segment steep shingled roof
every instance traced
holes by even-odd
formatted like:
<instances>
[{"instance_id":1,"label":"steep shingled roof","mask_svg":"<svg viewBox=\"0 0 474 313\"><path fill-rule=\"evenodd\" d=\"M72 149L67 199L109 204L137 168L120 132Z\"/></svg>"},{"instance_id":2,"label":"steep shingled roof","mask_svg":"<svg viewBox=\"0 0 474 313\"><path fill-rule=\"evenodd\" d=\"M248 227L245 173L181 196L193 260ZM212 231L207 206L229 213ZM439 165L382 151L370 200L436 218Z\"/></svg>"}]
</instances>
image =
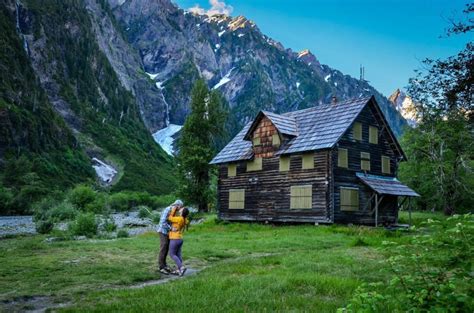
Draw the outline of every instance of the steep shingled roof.
<instances>
[{"instance_id":1,"label":"steep shingled roof","mask_svg":"<svg viewBox=\"0 0 474 313\"><path fill-rule=\"evenodd\" d=\"M361 98L344 101L334 104L326 104L302 110L286 113L281 115L273 113L261 111L253 122L247 124L231 141L228 145L218 153L210 163L215 164L231 162L242 160L247 160L253 158L252 143L246 137L253 126L262 114L270 118L279 131L285 134L294 134L296 129L296 134L286 143L281 146L276 155L318 150L328 148L332 148L351 125L356 118L369 101L375 101L372 96L369 98Z\"/></svg>"}]
</instances>

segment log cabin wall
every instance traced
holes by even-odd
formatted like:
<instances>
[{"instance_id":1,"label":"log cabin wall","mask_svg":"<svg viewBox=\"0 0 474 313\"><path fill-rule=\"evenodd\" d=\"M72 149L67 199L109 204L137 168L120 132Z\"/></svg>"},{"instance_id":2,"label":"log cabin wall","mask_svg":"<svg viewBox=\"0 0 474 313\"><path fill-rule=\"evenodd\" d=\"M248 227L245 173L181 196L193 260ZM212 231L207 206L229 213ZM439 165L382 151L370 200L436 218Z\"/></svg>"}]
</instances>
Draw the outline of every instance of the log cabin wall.
<instances>
[{"instance_id":1,"label":"log cabin wall","mask_svg":"<svg viewBox=\"0 0 474 313\"><path fill-rule=\"evenodd\" d=\"M366 205L374 192L356 177L356 172L364 172L361 168L361 152L370 153L370 171L365 171L369 174L390 177L395 177L397 162L395 153L389 144L387 131L382 129L382 123L375 118L373 105L368 105L362 111L355 121L362 124L362 141L355 140L353 137L352 127L349 128L332 151L332 164L334 179L334 222L341 223L374 224L375 220L374 207L374 202L370 205ZM379 206L379 223L392 223L396 222L398 213L396 196L385 196ZM340 187L359 188L359 211L342 211L340 204ZM348 149L348 168L343 168L338 166L338 148ZM376 126L378 129L378 144L369 143L369 126ZM386 156L390 157L390 174L382 173L382 156Z\"/></svg>"},{"instance_id":2,"label":"log cabin wall","mask_svg":"<svg viewBox=\"0 0 474 313\"><path fill-rule=\"evenodd\" d=\"M302 169L302 155L290 155L290 171L280 172L279 167L279 157L263 158L262 170L258 171L247 172L246 161L237 163L237 172L235 177L228 177L228 165L219 166L218 198L219 206L219 217L226 220L278 221L283 222L331 222L328 207L330 200L329 184L330 174L330 150L314 152L314 169ZM304 185L312 185L312 209L290 209L290 194L291 186L301 186ZM229 189L245 189L245 209L229 209Z\"/></svg>"}]
</instances>

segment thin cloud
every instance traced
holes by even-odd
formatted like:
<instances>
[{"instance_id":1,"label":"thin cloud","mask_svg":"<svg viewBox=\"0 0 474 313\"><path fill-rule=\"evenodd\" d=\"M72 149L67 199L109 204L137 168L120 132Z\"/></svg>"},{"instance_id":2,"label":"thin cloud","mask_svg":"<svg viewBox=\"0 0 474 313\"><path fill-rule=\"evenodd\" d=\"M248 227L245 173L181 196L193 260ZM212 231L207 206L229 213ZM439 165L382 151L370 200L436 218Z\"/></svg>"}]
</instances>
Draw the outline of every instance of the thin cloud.
<instances>
[{"instance_id":1,"label":"thin cloud","mask_svg":"<svg viewBox=\"0 0 474 313\"><path fill-rule=\"evenodd\" d=\"M197 4L193 7L188 9L191 13L202 15L208 15L210 16L220 14L230 15L233 11L233 7L229 5L227 5L224 1L214 0L209 0L209 4L212 5L210 9L206 10L202 8Z\"/></svg>"}]
</instances>

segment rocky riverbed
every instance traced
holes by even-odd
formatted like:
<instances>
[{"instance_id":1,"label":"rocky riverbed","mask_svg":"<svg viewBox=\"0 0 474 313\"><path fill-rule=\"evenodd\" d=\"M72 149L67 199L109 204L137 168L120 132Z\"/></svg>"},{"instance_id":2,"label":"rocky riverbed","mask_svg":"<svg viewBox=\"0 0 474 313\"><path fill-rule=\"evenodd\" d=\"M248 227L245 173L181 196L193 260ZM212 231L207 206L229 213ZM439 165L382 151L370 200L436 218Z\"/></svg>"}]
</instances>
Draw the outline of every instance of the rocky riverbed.
<instances>
[{"instance_id":1,"label":"rocky riverbed","mask_svg":"<svg viewBox=\"0 0 474 313\"><path fill-rule=\"evenodd\" d=\"M138 235L150 231L156 231L158 226L151 218L140 218L137 211L130 212L110 214L113 221L117 226L117 230L124 229L132 236ZM35 224L32 216L0 216L0 237L15 235L21 235L36 234ZM68 222L57 223L56 227L62 230L67 230ZM193 220L192 224L200 223L200 220ZM158 214L159 212L154 213Z\"/></svg>"}]
</instances>

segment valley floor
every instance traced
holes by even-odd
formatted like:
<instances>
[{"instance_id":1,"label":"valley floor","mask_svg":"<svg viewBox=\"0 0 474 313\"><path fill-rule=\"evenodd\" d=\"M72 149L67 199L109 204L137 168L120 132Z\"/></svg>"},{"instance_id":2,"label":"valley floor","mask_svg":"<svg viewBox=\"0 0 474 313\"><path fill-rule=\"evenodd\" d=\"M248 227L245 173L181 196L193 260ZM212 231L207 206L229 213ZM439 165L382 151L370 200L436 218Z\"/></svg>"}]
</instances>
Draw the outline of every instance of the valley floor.
<instances>
[{"instance_id":1,"label":"valley floor","mask_svg":"<svg viewBox=\"0 0 474 313\"><path fill-rule=\"evenodd\" d=\"M200 271L186 277L172 280L166 283L135 288L127 288L144 282L162 279L156 270L156 261L159 239L155 233L146 233L137 237L109 240L65 241L49 242L41 235L0 239L0 310L22 310L35 309L38 301L45 307L56 307L60 310L73 311L133 311L140 312L163 311L175 312L306 311L333 312L347 304L356 288L363 282L386 281L391 275L380 261L383 257L377 248L385 241L406 242L411 233L353 226L313 226L309 225L277 226L256 224L220 223L212 216L208 216L206 222L191 227L185 235L183 256L188 267ZM432 216L420 213L414 216L415 223Z\"/></svg>"}]
</instances>

